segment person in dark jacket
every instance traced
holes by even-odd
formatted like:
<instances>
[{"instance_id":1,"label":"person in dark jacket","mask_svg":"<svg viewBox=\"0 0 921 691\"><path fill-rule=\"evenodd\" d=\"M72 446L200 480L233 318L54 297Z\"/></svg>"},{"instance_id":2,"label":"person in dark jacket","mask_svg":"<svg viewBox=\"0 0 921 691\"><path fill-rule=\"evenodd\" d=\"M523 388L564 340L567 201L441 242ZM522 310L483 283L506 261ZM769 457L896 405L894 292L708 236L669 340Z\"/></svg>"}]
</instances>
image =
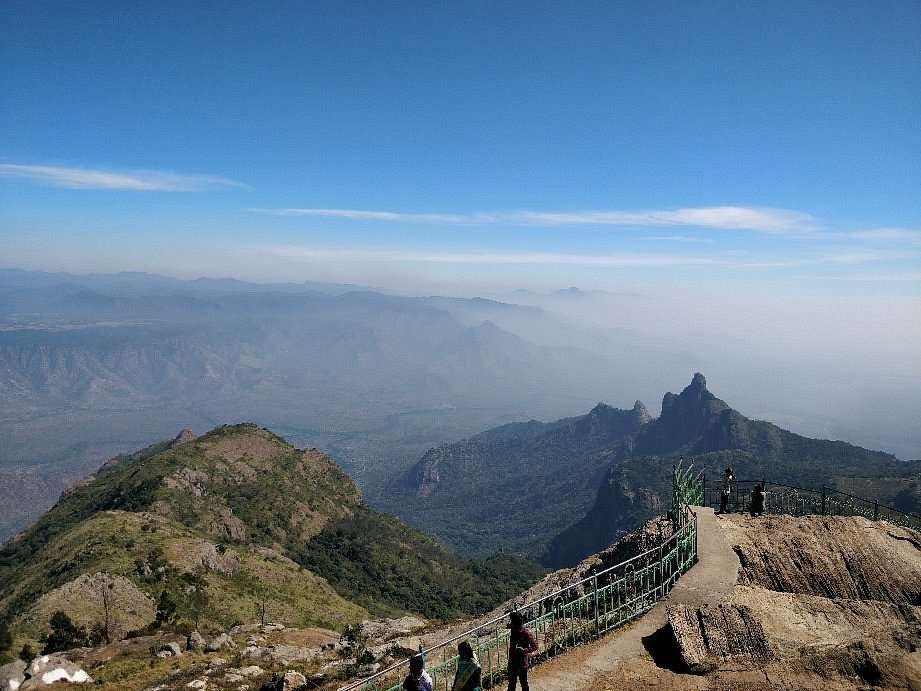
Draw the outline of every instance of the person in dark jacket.
<instances>
[{"instance_id":1,"label":"person in dark jacket","mask_svg":"<svg viewBox=\"0 0 921 691\"><path fill-rule=\"evenodd\" d=\"M527 675L530 655L537 651L538 647L535 637L523 624L523 618L519 612L511 612L510 617L510 635L508 657L508 691L515 691L518 682L520 682L522 691L529 691Z\"/></svg>"},{"instance_id":2,"label":"person in dark jacket","mask_svg":"<svg viewBox=\"0 0 921 691\"><path fill-rule=\"evenodd\" d=\"M765 499L765 494L763 485L759 483L754 488L752 492L751 498L750 513L752 517L761 515L764 513Z\"/></svg>"}]
</instances>

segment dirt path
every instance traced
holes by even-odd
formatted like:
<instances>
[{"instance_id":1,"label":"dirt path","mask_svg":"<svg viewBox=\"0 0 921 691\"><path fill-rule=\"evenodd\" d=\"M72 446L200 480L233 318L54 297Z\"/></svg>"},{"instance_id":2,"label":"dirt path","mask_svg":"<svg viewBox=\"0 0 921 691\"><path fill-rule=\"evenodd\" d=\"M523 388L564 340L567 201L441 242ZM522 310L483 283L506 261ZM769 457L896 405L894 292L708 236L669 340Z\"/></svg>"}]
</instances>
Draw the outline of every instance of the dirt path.
<instances>
[{"instance_id":1,"label":"dirt path","mask_svg":"<svg viewBox=\"0 0 921 691\"><path fill-rule=\"evenodd\" d=\"M615 671L633 658L650 658L641 641L664 626L667 620L666 609L669 604L684 604L696 607L707 603L718 602L729 596L736 582L739 569L739 561L719 524L722 519L714 514L712 509L697 507L699 562L690 571L680 578L672 592L651 610L634 623L616 631L591 644L587 644L535 668L530 675L533 688L543 691L566 691L601 688L597 683L599 676Z\"/></svg>"}]
</instances>

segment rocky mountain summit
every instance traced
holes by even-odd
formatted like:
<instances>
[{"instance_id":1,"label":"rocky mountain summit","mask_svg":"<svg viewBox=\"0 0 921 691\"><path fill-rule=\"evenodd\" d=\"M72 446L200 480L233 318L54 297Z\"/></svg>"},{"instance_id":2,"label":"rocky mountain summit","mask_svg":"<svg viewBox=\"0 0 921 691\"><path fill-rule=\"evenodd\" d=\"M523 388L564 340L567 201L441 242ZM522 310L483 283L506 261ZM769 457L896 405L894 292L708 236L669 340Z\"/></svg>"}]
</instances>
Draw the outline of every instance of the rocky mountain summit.
<instances>
[{"instance_id":1,"label":"rocky mountain summit","mask_svg":"<svg viewBox=\"0 0 921 691\"><path fill-rule=\"evenodd\" d=\"M327 455L315 449L296 449L267 429L250 424L219 427L199 437L186 430L173 439L105 463L96 473L66 492L48 513L0 548L0 626L14 631L16 646L49 647L49 626L56 622L70 646L142 638L159 642L165 633L193 630L212 636L243 622L270 617L281 625L341 630L345 625L378 616L411 613L438 620L489 608L530 584L541 572L534 564L503 556L484 562L462 561L431 539L398 520L365 507L357 486ZM281 647L263 657L280 665L292 652Z\"/></svg>"},{"instance_id":2,"label":"rocky mountain summit","mask_svg":"<svg viewBox=\"0 0 921 691\"><path fill-rule=\"evenodd\" d=\"M760 678L761 688L848 689L876 688L913 689L921 685L921 536L915 531L858 517L807 517L773 516L757 519L731 514L720 521L725 536L740 560L737 584L724 602L713 602L699 608L671 607L665 643L672 639L675 648L668 650L664 645L653 652L669 671L656 670L652 676L677 680L670 688L694 688L679 681L684 673L702 675L716 683L742 688L743 680Z\"/></svg>"},{"instance_id":3,"label":"rocky mountain summit","mask_svg":"<svg viewBox=\"0 0 921 691\"><path fill-rule=\"evenodd\" d=\"M809 487L835 483L836 478L851 475L897 478L900 482L873 488L879 499L896 499L894 491L911 498L907 482L921 474L921 463L906 464L887 453L868 450L847 443L803 437L768 422L749 419L708 390L705 376L698 372L679 394L665 393L660 416L653 419L639 400L631 410L620 410L601 403L585 415L546 423L535 421L500 426L462 441L429 450L394 489L392 510L418 525L423 525L463 553L477 554L501 546L537 557L551 567L569 565L607 545L638 523L660 512L670 496L670 470L680 456L692 457L696 467L715 481L728 463L734 466L739 477L765 478ZM481 514L494 518L486 525L476 519Z\"/></svg>"}]
</instances>

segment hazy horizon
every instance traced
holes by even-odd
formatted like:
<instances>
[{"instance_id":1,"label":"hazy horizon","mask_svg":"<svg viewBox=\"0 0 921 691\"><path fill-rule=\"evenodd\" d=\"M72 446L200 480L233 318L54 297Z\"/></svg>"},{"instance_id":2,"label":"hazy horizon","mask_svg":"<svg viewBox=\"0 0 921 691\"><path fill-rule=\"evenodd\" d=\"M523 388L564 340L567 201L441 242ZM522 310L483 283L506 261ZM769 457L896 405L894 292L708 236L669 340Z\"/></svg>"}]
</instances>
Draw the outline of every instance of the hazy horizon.
<instances>
[{"instance_id":1,"label":"hazy horizon","mask_svg":"<svg viewBox=\"0 0 921 691\"><path fill-rule=\"evenodd\" d=\"M406 295L479 296L542 306L554 318L542 326L513 324L529 342L591 349L604 357L622 346L645 365L646 384L633 381L609 395L615 404L642 394L652 409L678 374L663 362L697 362L720 394L743 411L801 431L921 456L921 203L921 61L918 57L921 11L916 3L809 5L800 3L633 6L541 3L436 7L233 3L216 11L203 5L99 2L82 5L16 0L0 11L2 86L0 172L0 265L43 271L88 272L146 271L188 279L206 276L265 282L304 281L351 283ZM571 285L590 293L580 301L553 295Z\"/></svg>"}]
</instances>

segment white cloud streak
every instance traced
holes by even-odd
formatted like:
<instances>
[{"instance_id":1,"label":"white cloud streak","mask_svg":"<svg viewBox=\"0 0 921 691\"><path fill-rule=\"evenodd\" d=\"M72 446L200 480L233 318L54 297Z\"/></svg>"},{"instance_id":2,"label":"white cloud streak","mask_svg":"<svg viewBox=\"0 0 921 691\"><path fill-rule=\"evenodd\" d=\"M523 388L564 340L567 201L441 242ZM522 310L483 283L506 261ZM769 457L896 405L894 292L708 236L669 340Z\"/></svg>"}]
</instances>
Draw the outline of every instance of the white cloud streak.
<instances>
[{"instance_id":1,"label":"white cloud streak","mask_svg":"<svg viewBox=\"0 0 921 691\"><path fill-rule=\"evenodd\" d=\"M895 227L885 227L860 230L848 233L849 237L860 240L879 241L907 242L914 244L921 244L921 230Z\"/></svg>"},{"instance_id":2,"label":"white cloud streak","mask_svg":"<svg viewBox=\"0 0 921 691\"><path fill-rule=\"evenodd\" d=\"M496 265L567 265L613 267L627 268L632 267L662 267L692 265L718 265L726 262L716 258L676 255L637 253L622 253L591 255L545 252L507 251L470 251L343 249L323 249L286 245L274 245L260 248L262 252L281 258L330 261L389 262Z\"/></svg>"},{"instance_id":3,"label":"white cloud streak","mask_svg":"<svg viewBox=\"0 0 921 691\"><path fill-rule=\"evenodd\" d=\"M224 177L195 174L181 174L172 172L147 170L119 171L45 165L35 165L0 163L0 176L17 179L50 186L77 189L93 189L180 192L201 192L235 188L248 189L247 185Z\"/></svg>"},{"instance_id":4,"label":"white cloud streak","mask_svg":"<svg viewBox=\"0 0 921 691\"><path fill-rule=\"evenodd\" d=\"M250 212L276 216L291 217L314 217L339 218L359 220L444 223L453 224L472 222L472 216L452 214L426 213L409 213L385 211L320 208L281 208L269 209L251 208Z\"/></svg>"},{"instance_id":5,"label":"white cloud streak","mask_svg":"<svg viewBox=\"0 0 921 691\"><path fill-rule=\"evenodd\" d=\"M852 266L912 258L916 254L885 250L842 250L801 258L766 258L762 260L741 259L724 253L718 256L709 255L632 252L620 252L597 254L583 254L510 250L442 250L351 248L316 248L297 245L267 245L255 248L257 252L282 259L330 262L492 265L571 266L621 268L703 267L733 269L778 269L822 265L845 265Z\"/></svg>"},{"instance_id":6,"label":"white cloud streak","mask_svg":"<svg viewBox=\"0 0 921 691\"><path fill-rule=\"evenodd\" d=\"M868 263L911 260L917 258L917 252L880 249L852 249L846 248L824 254L820 257L820 261L837 264L855 265Z\"/></svg>"},{"instance_id":7,"label":"white cloud streak","mask_svg":"<svg viewBox=\"0 0 921 691\"><path fill-rule=\"evenodd\" d=\"M816 219L808 213L785 209L731 206L681 208L672 210L644 210L640 211L608 210L565 212L553 212L526 210L499 212L479 212L464 214L420 213L389 211L323 208L272 208L250 209L252 212L285 217L320 217L418 223L535 225L543 226L590 225L617 226L684 226L730 230L743 230L774 234L807 233L817 229Z\"/></svg>"},{"instance_id":8,"label":"white cloud streak","mask_svg":"<svg viewBox=\"0 0 921 691\"><path fill-rule=\"evenodd\" d=\"M669 235L667 236L649 236L644 239L648 240L700 244L711 244L715 242L713 238L679 235Z\"/></svg>"}]
</instances>

